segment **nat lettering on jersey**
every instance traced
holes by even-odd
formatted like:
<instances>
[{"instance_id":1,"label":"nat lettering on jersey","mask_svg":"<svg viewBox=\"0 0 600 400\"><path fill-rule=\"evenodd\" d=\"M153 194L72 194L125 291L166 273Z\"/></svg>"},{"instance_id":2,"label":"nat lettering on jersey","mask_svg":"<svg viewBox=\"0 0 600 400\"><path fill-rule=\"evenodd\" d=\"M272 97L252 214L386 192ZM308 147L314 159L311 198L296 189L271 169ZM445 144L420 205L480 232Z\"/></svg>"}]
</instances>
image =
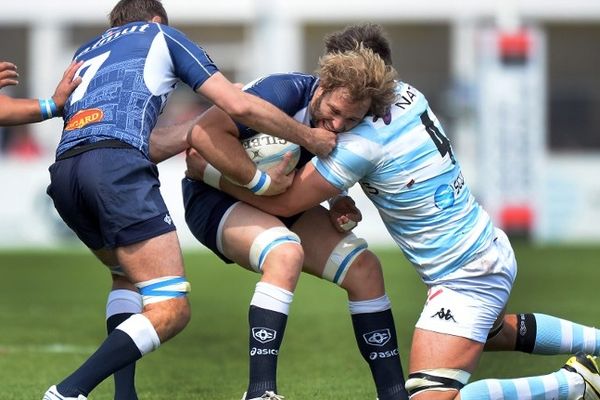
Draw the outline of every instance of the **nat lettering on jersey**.
<instances>
[{"instance_id":1,"label":"nat lettering on jersey","mask_svg":"<svg viewBox=\"0 0 600 400\"><path fill-rule=\"evenodd\" d=\"M406 91L401 94L400 99L399 101L395 103L395 107L396 106L404 110L404 109L412 104L417 95L413 92L411 90L411 86L407 87Z\"/></svg>"}]
</instances>

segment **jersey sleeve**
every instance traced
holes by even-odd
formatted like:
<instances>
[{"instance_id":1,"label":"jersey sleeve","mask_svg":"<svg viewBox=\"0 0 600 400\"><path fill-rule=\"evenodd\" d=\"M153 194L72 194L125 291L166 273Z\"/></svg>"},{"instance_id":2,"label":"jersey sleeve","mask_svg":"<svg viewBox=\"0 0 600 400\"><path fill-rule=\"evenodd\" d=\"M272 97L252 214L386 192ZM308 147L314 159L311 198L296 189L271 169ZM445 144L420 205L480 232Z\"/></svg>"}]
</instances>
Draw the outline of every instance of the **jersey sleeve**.
<instances>
[{"instance_id":1,"label":"jersey sleeve","mask_svg":"<svg viewBox=\"0 0 600 400\"><path fill-rule=\"evenodd\" d=\"M195 91L199 87L211 76L219 70L205 50L185 36L182 32L168 26L160 25L163 32L167 46L173 62L174 74L182 81L188 85Z\"/></svg>"},{"instance_id":2,"label":"jersey sleeve","mask_svg":"<svg viewBox=\"0 0 600 400\"><path fill-rule=\"evenodd\" d=\"M336 147L330 155L324 158L314 157L312 161L316 169L330 184L343 191L348 189L356 183L369 175L376 165L380 152L380 147L357 133L349 132L340 134L339 133ZM370 129L367 125L361 129Z\"/></svg>"},{"instance_id":3,"label":"jersey sleeve","mask_svg":"<svg viewBox=\"0 0 600 400\"><path fill-rule=\"evenodd\" d=\"M294 116L296 112L307 105L308 100L307 92L311 90L316 79L315 77L309 75L293 73L287 74L274 74L256 80L247 85L244 89L247 93L255 95L272 104L290 116ZM236 123L241 137L249 136L257 133L252 129L240 123Z\"/></svg>"}]
</instances>

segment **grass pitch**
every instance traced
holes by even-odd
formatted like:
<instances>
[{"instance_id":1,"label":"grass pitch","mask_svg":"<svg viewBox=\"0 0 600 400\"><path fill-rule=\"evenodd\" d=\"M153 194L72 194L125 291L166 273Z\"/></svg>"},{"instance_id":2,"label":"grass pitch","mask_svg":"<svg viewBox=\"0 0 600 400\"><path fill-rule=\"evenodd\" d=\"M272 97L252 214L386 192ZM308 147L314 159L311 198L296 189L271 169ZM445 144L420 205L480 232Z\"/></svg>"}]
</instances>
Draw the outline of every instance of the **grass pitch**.
<instances>
[{"instance_id":1,"label":"grass pitch","mask_svg":"<svg viewBox=\"0 0 600 400\"><path fill-rule=\"evenodd\" d=\"M105 337L104 308L110 284L108 273L89 253L82 251L17 251L0 253L1 295L0 310L0 397L4 400L39 399L48 386L58 382L82 363ZM232 265L226 265L210 253L187 253L185 257L188 276L193 288L191 295L193 320L180 335L140 361L137 368L137 385L139 397L144 400L239 399L247 384L247 309L258 276ZM304 274L296 293L279 359L278 376L279 391L291 400L303 398L336 399L375 399L375 392L367 365L360 356L353 335L344 292L340 288ZM515 249L519 263L519 272L508 310L519 312L541 312L591 325L598 325L599 313L597 289L600 278L600 247L552 247L538 248L517 244ZM376 250L384 265L387 290L393 304L401 356L406 370L412 329L425 299L425 288L397 249ZM512 377L548 373L561 367L567 356L544 357L515 353L490 353L485 355L473 380L485 377ZM90 396L91 400L112 400L112 379L107 379Z\"/></svg>"}]
</instances>

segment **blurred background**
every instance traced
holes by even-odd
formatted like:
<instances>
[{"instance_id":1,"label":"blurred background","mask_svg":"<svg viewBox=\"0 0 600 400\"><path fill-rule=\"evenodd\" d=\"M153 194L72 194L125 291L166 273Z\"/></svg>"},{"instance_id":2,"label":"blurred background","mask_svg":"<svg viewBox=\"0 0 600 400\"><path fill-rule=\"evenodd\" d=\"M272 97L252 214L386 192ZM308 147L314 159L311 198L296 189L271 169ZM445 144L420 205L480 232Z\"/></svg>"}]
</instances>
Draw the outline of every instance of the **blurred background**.
<instances>
[{"instance_id":1,"label":"blurred background","mask_svg":"<svg viewBox=\"0 0 600 400\"><path fill-rule=\"evenodd\" d=\"M373 3L356 0L335 1L311 0L225 0L218 2L162 0L172 24L205 48L224 74L232 81L247 82L267 73L292 71L313 72L323 51L322 37L351 23L372 22L383 24L392 43L394 64L403 80L425 93L453 145L468 184L499 226L534 243L600 243L600 5L600 1L580 0L454 0L379 0ZM50 97L77 47L105 30L113 1L23 0L3 3L0 15L0 58L19 65L20 85L2 89L1 93L16 97ZM80 246L59 218L44 191L48 183L47 167L52 163L63 120L57 119L23 127L1 128L0 139L0 247L45 247ZM178 229L184 247L200 247L184 225L180 186L185 166L181 155L160 165L162 190ZM184 85L175 91L159 123L166 126L198 114L209 105ZM374 245L386 245L391 243L377 216L358 191L353 191L366 217L356 230Z\"/></svg>"}]
</instances>

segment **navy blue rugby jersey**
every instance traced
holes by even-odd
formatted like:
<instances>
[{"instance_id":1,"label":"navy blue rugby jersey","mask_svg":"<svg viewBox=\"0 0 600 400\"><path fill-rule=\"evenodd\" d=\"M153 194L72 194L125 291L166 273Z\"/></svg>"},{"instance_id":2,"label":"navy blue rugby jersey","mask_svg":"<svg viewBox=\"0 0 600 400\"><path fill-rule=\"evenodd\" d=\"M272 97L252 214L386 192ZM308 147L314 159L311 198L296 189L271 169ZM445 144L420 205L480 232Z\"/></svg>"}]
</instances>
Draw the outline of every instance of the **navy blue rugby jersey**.
<instances>
[{"instance_id":1,"label":"navy blue rugby jersey","mask_svg":"<svg viewBox=\"0 0 600 400\"><path fill-rule=\"evenodd\" d=\"M84 61L78 72L83 81L69 98L65 106L63 116L65 123L61 139L57 149L57 156L73 147L109 139L117 139L137 148L148 158L149 136L156 123L169 95L180 80L195 90L219 70L205 51L176 29L162 24L140 21L109 29L75 51L74 60Z\"/></svg>"},{"instance_id":2,"label":"navy blue rugby jersey","mask_svg":"<svg viewBox=\"0 0 600 400\"><path fill-rule=\"evenodd\" d=\"M290 73L282 73L272 74L258 79L246 85L244 89L246 92L257 96L274 105L285 113L299 122L309 126L311 125L311 118L309 110L309 104L319 83L318 78L312 75L294 72ZM258 132L253 129L240 123L236 123L240 135L240 139L245 139L254 135ZM302 147L301 157L298 165L298 169L302 166L314 156Z\"/></svg>"}]
</instances>

